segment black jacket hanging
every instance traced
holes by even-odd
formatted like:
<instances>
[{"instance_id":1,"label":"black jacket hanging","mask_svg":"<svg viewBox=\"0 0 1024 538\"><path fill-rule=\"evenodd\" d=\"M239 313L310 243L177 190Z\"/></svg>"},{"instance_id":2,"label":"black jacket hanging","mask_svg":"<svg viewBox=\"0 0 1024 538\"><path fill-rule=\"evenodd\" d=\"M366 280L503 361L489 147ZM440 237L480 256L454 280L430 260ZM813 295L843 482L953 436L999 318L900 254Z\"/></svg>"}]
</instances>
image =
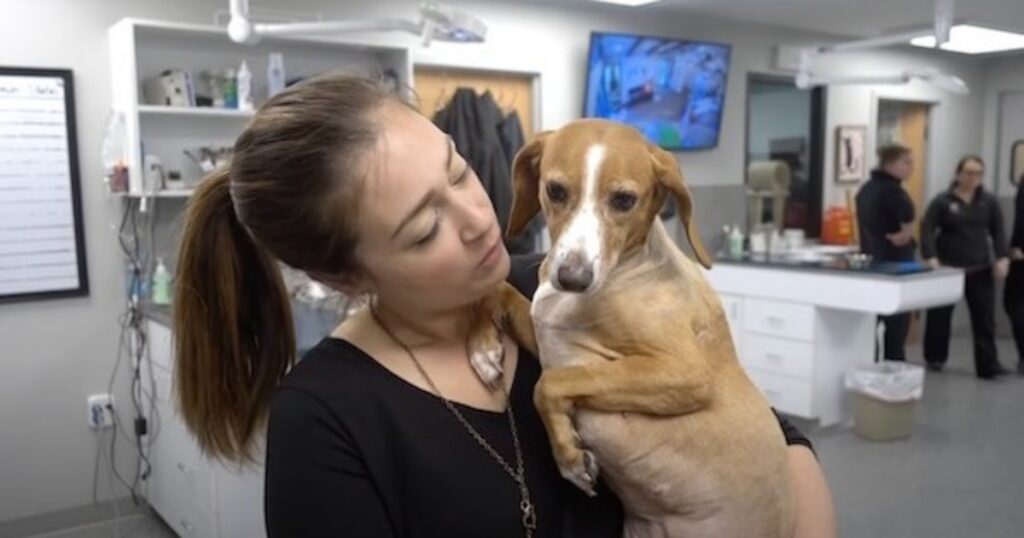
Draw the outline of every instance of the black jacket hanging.
<instances>
[{"instance_id":1,"label":"black jacket hanging","mask_svg":"<svg viewBox=\"0 0 1024 538\"><path fill-rule=\"evenodd\" d=\"M511 157L506 156L498 132L498 126L504 119L502 112L489 93L478 97L472 88L458 88L449 104L434 116L433 121L439 128L451 136L459 153L467 160L479 177L492 203L502 230L507 226L512 199L512 191L509 162Z\"/></svg>"}]
</instances>

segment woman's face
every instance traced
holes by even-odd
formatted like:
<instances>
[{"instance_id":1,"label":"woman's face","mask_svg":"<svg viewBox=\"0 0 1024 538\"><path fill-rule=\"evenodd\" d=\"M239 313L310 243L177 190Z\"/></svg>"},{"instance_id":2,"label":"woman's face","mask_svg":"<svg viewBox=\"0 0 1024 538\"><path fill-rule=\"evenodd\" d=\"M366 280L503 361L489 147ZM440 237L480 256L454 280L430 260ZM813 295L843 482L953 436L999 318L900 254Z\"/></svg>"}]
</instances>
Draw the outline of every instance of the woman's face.
<instances>
[{"instance_id":1,"label":"woman's face","mask_svg":"<svg viewBox=\"0 0 1024 538\"><path fill-rule=\"evenodd\" d=\"M982 183L984 171L984 166L978 161L972 159L965 162L957 176L957 184L966 190L973 190L978 188Z\"/></svg>"},{"instance_id":2,"label":"woman's face","mask_svg":"<svg viewBox=\"0 0 1024 538\"><path fill-rule=\"evenodd\" d=\"M456 151L450 138L422 116L400 105L388 104L381 111L382 135L369 160L368 172L359 207L357 260L361 263L363 286L392 308L441 311L466 305L480 299L506 278L509 271L509 259L493 207L476 174Z\"/></svg>"}]
</instances>

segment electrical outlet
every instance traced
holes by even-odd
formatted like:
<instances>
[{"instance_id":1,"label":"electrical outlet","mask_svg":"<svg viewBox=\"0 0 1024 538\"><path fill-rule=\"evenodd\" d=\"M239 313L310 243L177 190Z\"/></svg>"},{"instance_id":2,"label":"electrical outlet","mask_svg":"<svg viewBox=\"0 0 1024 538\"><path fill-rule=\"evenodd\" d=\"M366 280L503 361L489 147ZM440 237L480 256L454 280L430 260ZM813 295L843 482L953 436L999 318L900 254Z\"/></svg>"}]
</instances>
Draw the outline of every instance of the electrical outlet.
<instances>
[{"instance_id":1,"label":"electrical outlet","mask_svg":"<svg viewBox=\"0 0 1024 538\"><path fill-rule=\"evenodd\" d=\"M90 427L94 429L108 428L113 426L113 399L111 394L96 394L90 395L87 399L87 422Z\"/></svg>"}]
</instances>

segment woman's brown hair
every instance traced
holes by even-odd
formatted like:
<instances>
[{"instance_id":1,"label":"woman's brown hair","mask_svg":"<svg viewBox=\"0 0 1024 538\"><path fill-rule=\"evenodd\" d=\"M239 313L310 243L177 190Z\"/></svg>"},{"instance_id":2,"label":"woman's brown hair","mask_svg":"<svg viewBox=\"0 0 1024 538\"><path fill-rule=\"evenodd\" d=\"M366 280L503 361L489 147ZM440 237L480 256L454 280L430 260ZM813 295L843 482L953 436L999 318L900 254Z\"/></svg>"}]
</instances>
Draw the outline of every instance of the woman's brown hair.
<instances>
[{"instance_id":1,"label":"woman's brown hair","mask_svg":"<svg viewBox=\"0 0 1024 538\"><path fill-rule=\"evenodd\" d=\"M183 419L206 454L233 461L254 461L253 441L260 432L273 391L295 360L296 344L290 305L277 260L301 270L337 275L357 269L354 261L356 205L368 155L380 135L375 113L387 102L402 103L401 98L381 83L365 78L334 74L308 80L279 93L261 107L235 142L231 166L216 171L202 181L188 205L176 273L176 297L173 314L176 363L176 390Z\"/></svg>"}]
</instances>

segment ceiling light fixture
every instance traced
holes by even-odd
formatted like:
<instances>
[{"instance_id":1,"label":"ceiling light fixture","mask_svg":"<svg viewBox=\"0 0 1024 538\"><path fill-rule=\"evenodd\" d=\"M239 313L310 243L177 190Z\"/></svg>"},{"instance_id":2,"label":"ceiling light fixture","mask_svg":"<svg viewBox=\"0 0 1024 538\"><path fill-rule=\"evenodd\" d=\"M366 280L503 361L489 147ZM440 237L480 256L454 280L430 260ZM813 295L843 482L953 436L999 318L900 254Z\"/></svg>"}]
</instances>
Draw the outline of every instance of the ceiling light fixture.
<instances>
[{"instance_id":1,"label":"ceiling light fixture","mask_svg":"<svg viewBox=\"0 0 1024 538\"><path fill-rule=\"evenodd\" d=\"M433 40L464 43L484 41L488 29L482 21L449 6L433 2L424 3L419 10L420 19L416 21L394 18L313 22L277 23L254 23L249 14L249 0L229 0L231 17L227 29L230 38L237 43L256 44L262 36L290 35L332 34L359 32L400 31L420 36L425 47Z\"/></svg>"},{"instance_id":2,"label":"ceiling light fixture","mask_svg":"<svg viewBox=\"0 0 1024 538\"><path fill-rule=\"evenodd\" d=\"M850 74L832 75L816 72L813 68L814 60L838 52L869 50L906 43L911 39L922 36L926 31L917 31L893 35L883 36L847 42L801 48L799 68L795 78L796 86L803 89L829 85L898 84L904 84L917 80L956 94L963 95L969 92L968 86L961 78L934 68L905 69L898 72L874 74ZM935 16L934 27L930 35L933 40L943 44L949 41L952 25L955 0L935 0Z\"/></svg>"},{"instance_id":3,"label":"ceiling light fixture","mask_svg":"<svg viewBox=\"0 0 1024 538\"><path fill-rule=\"evenodd\" d=\"M657 3L663 0L590 0L592 1L602 3L619 5L631 7L637 7Z\"/></svg>"},{"instance_id":4,"label":"ceiling light fixture","mask_svg":"<svg viewBox=\"0 0 1024 538\"><path fill-rule=\"evenodd\" d=\"M1013 50L1024 49L1024 34L1004 31L968 24L958 24L951 28L949 40L941 45L939 49L966 54L986 54ZM934 35L921 35L910 40L911 44L919 47L936 48L936 40Z\"/></svg>"}]
</instances>

